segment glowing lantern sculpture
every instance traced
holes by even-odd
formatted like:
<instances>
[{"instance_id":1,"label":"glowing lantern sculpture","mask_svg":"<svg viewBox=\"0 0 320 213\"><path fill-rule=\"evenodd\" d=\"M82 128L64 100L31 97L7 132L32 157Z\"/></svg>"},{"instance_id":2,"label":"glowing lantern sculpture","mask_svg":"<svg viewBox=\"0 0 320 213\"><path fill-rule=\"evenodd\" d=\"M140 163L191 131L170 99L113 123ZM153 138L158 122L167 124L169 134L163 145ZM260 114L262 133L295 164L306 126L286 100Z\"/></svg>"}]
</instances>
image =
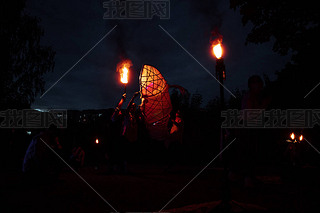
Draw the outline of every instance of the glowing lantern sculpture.
<instances>
[{"instance_id":1,"label":"glowing lantern sculpture","mask_svg":"<svg viewBox=\"0 0 320 213\"><path fill-rule=\"evenodd\" d=\"M172 108L169 92L169 86L164 78L161 74L155 67L148 65L144 65L140 73L140 78L139 76L140 84L140 89L142 101L142 109L144 116L146 124L148 130L150 135L153 139L162 140L168 135L168 130L167 126Z\"/></svg>"}]
</instances>

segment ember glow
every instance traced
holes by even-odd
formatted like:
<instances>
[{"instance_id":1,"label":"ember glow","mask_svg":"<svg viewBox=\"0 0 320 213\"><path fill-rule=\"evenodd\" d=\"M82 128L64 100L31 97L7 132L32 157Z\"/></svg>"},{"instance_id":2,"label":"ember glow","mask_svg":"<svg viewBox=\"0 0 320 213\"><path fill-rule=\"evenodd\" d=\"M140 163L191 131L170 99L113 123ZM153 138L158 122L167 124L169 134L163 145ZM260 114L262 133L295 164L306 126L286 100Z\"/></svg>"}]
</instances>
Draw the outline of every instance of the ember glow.
<instances>
[{"instance_id":1,"label":"ember glow","mask_svg":"<svg viewBox=\"0 0 320 213\"><path fill-rule=\"evenodd\" d=\"M95 141L96 144L99 144L99 140L97 138Z\"/></svg>"}]
</instances>

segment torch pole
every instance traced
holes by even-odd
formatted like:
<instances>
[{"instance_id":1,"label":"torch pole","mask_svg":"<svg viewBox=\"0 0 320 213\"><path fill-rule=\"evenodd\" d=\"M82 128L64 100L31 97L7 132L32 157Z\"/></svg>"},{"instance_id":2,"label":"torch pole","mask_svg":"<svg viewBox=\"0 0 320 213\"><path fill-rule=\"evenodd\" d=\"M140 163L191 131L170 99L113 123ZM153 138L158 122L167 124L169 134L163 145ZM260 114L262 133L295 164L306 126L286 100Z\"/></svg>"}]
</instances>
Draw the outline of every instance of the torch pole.
<instances>
[{"instance_id":1,"label":"torch pole","mask_svg":"<svg viewBox=\"0 0 320 213\"><path fill-rule=\"evenodd\" d=\"M223 83L224 85L224 79L225 67L223 58L218 58L220 59L216 59L216 75L218 80L220 84L220 113L225 109L224 96L224 88ZM223 129L221 127L220 144L220 148L222 151L223 146L225 145ZM223 156L221 154L220 156L220 160L222 160Z\"/></svg>"},{"instance_id":2,"label":"torch pole","mask_svg":"<svg viewBox=\"0 0 320 213\"><path fill-rule=\"evenodd\" d=\"M220 78L219 80L221 84L220 85L220 96L221 110L225 109L224 108L224 92L223 83L223 79Z\"/></svg>"},{"instance_id":3,"label":"torch pole","mask_svg":"<svg viewBox=\"0 0 320 213\"><path fill-rule=\"evenodd\" d=\"M220 84L220 106L222 111L224 108L224 88L223 86L224 82L224 78L223 74L225 70L225 67L223 58L221 58L216 60L216 68L217 76L219 80Z\"/></svg>"},{"instance_id":4,"label":"torch pole","mask_svg":"<svg viewBox=\"0 0 320 213\"><path fill-rule=\"evenodd\" d=\"M126 90L127 84L124 84L124 93L126 93Z\"/></svg>"},{"instance_id":5,"label":"torch pole","mask_svg":"<svg viewBox=\"0 0 320 213\"><path fill-rule=\"evenodd\" d=\"M224 96L224 88L223 83L224 85L224 79L225 67L223 58L220 58L216 60L216 75L220 83L220 113L225 109ZM228 175L227 162L225 158L225 156L220 155L220 159L223 163L224 169L224 177L223 186L222 199L221 206L228 205L231 200L230 192L230 188L228 180ZM221 128L220 131L220 149L222 150L226 143L225 142L225 133L223 128Z\"/></svg>"}]
</instances>

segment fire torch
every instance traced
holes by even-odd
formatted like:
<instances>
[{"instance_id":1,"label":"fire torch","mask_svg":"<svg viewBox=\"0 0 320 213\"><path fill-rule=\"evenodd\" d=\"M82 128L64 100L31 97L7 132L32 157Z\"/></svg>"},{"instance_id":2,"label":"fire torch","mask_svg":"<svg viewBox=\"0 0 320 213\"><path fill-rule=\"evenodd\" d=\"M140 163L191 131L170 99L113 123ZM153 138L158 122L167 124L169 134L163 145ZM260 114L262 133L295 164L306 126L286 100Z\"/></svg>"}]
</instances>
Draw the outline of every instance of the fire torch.
<instances>
[{"instance_id":1,"label":"fire torch","mask_svg":"<svg viewBox=\"0 0 320 213\"><path fill-rule=\"evenodd\" d=\"M117 72L119 72L120 76L120 81L123 85L124 83L124 93L126 93L126 87L128 83L129 79L129 72L130 68L132 65L132 64L131 60L127 59L124 60L117 64Z\"/></svg>"},{"instance_id":2,"label":"fire torch","mask_svg":"<svg viewBox=\"0 0 320 213\"><path fill-rule=\"evenodd\" d=\"M125 63L122 68L119 71L120 75L120 79L121 83L125 84L124 85L124 93L126 93L126 88L128 81L129 68L128 68Z\"/></svg>"},{"instance_id":3,"label":"fire torch","mask_svg":"<svg viewBox=\"0 0 320 213\"><path fill-rule=\"evenodd\" d=\"M222 56L223 54L223 49L221 43L222 43L222 39L220 38L218 39L216 39L212 44L212 50L214 55L216 59L216 76L218 80L220 83L220 101L221 109L225 108L224 107L224 92L223 83L226 79L226 75L224 61Z\"/></svg>"}]
</instances>

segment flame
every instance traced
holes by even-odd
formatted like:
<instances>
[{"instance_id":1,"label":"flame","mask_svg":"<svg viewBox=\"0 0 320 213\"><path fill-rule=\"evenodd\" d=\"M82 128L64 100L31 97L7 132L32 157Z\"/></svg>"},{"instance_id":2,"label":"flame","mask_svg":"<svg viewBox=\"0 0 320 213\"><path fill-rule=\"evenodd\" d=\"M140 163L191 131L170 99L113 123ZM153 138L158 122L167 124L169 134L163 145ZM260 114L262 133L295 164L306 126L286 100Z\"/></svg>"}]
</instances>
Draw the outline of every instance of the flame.
<instances>
[{"instance_id":1,"label":"flame","mask_svg":"<svg viewBox=\"0 0 320 213\"><path fill-rule=\"evenodd\" d=\"M119 63L117 65L117 72L119 72L120 76L120 82L124 84L127 84L129 80L129 72L130 68L132 65L132 64L131 60L127 59L126 59L124 60L123 60Z\"/></svg>"},{"instance_id":2,"label":"flame","mask_svg":"<svg viewBox=\"0 0 320 213\"><path fill-rule=\"evenodd\" d=\"M218 37L220 38L215 39L212 43L212 51L214 55L217 59L220 59L221 58L223 54L222 41L222 36Z\"/></svg>"},{"instance_id":3,"label":"flame","mask_svg":"<svg viewBox=\"0 0 320 213\"><path fill-rule=\"evenodd\" d=\"M125 64L122 69L120 71L120 81L125 84L129 83L128 82L128 73L129 71L127 67L126 66Z\"/></svg>"},{"instance_id":4,"label":"flame","mask_svg":"<svg viewBox=\"0 0 320 213\"><path fill-rule=\"evenodd\" d=\"M303 135L300 135L299 140L302 141L303 139Z\"/></svg>"},{"instance_id":5,"label":"flame","mask_svg":"<svg viewBox=\"0 0 320 213\"><path fill-rule=\"evenodd\" d=\"M219 59L222 57L222 51L223 53L221 43L219 43L213 46L213 52L216 58Z\"/></svg>"},{"instance_id":6,"label":"flame","mask_svg":"<svg viewBox=\"0 0 320 213\"><path fill-rule=\"evenodd\" d=\"M293 133L291 133L290 137L293 141L295 138L295 134Z\"/></svg>"},{"instance_id":7,"label":"flame","mask_svg":"<svg viewBox=\"0 0 320 213\"><path fill-rule=\"evenodd\" d=\"M99 144L99 140L97 138L95 141L96 144Z\"/></svg>"}]
</instances>

